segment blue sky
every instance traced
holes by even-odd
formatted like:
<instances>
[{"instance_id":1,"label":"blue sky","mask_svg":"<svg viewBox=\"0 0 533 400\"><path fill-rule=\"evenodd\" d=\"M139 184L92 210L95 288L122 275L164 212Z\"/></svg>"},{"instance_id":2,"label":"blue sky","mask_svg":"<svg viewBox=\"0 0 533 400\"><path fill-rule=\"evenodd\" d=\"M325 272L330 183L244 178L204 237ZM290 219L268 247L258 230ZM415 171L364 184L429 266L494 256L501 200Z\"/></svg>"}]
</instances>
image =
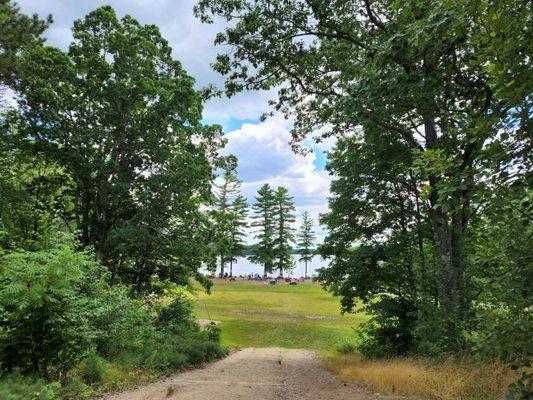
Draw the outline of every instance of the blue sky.
<instances>
[{"instance_id":1,"label":"blue sky","mask_svg":"<svg viewBox=\"0 0 533 400\"><path fill-rule=\"evenodd\" d=\"M332 142L318 145L305 141L314 151L305 157L293 153L289 145L291 122L277 115L261 122L258 117L268 109L268 101L275 97L275 91L267 92L245 92L230 98L215 98L206 103L204 109L204 121L222 125L229 142L223 154L235 154L239 160L239 177L244 181L243 192L251 202L258 187L267 182L274 186L284 185L295 198L298 214L309 211L316 221L319 213L326 212L330 178L323 168L327 160L324 152L331 148ZM120 17L128 13L143 23L156 24L173 49L173 55L196 80L198 89L211 83L223 88L223 78L210 68L216 54L225 50L213 45L214 36L224 27L220 22L213 25L201 24L193 15L192 10L195 0L107 0L17 0L22 11L29 14L37 13L43 17L50 13L54 16L54 22L45 35L49 44L66 50L72 39L71 28L74 20L82 17L98 6L109 4L114 7ZM322 237L324 233L317 225L316 229Z\"/></svg>"}]
</instances>

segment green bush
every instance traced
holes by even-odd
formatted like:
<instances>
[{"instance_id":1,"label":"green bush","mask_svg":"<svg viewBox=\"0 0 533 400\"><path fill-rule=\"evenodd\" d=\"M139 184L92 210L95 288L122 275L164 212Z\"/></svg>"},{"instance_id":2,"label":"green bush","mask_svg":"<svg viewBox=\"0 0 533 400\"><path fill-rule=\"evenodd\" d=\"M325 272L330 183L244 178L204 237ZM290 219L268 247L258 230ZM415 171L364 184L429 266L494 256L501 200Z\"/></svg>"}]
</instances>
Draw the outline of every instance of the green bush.
<instances>
[{"instance_id":1,"label":"green bush","mask_svg":"<svg viewBox=\"0 0 533 400\"><path fill-rule=\"evenodd\" d=\"M205 331L210 342L220 343L221 335L221 329L215 322L211 322L206 326Z\"/></svg>"},{"instance_id":2,"label":"green bush","mask_svg":"<svg viewBox=\"0 0 533 400\"><path fill-rule=\"evenodd\" d=\"M110 287L101 285L99 292L95 297L93 313L91 324L95 335L94 340L99 354L113 358L122 353L133 353L139 351L147 341L156 336L155 318L140 300L131 298L129 287L118 285Z\"/></svg>"},{"instance_id":3,"label":"green bush","mask_svg":"<svg viewBox=\"0 0 533 400\"><path fill-rule=\"evenodd\" d=\"M15 371L10 374L0 379L0 399L5 400L58 400L62 397L60 393L61 389L60 383L56 382L49 383L40 378L29 376L23 376L17 371Z\"/></svg>"},{"instance_id":4,"label":"green bush","mask_svg":"<svg viewBox=\"0 0 533 400\"><path fill-rule=\"evenodd\" d=\"M63 243L51 249L34 252L16 252L0 256L0 374L18 369L23 373L50 378L60 378L65 386L61 395L65 398L86 398L93 392L86 384L93 385L105 381L107 362L118 363L126 372L143 368L155 373L168 372L194 366L220 357L225 354L220 345L220 329L214 325L203 332L194 321L192 304L186 297L179 295L167 306L161 308L132 297L130 287L119 285L110 286L104 271L93 260L95 255L74 251L70 245ZM0 392L0 399L31 399L36 392L41 399L48 399L57 394L43 381L29 380L9 391L2 386L5 393ZM31 387L31 396L18 389L25 386Z\"/></svg>"},{"instance_id":5,"label":"green bush","mask_svg":"<svg viewBox=\"0 0 533 400\"><path fill-rule=\"evenodd\" d=\"M336 351L341 354L352 354L357 352L358 350L358 346L355 342L351 341L343 341L336 347Z\"/></svg>"},{"instance_id":6,"label":"green bush","mask_svg":"<svg viewBox=\"0 0 533 400\"><path fill-rule=\"evenodd\" d=\"M87 384L92 384L100 382L103 378L106 371L106 361L96 354L95 353L91 353L84 359L80 366L80 372L83 379Z\"/></svg>"},{"instance_id":7,"label":"green bush","mask_svg":"<svg viewBox=\"0 0 533 400\"><path fill-rule=\"evenodd\" d=\"M78 376L73 376L61 390L61 400L77 400L89 398L94 396L94 393L92 389L84 383L82 377Z\"/></svg>"},{"instance_id":8,"label":"green bush","mask_svg":"<svg viewBox=\"0 0 533 400\"><path fill-rule=\"evenodd\" d=\"M91 293L93 289L97 267L88 254L74 251L67 245L60 245L47 251L10 253L0 258L0 334L0 368L9 370L18 367L25 371L47 374L67 371L75 365L91 345L94 336L90 324L92 309Z\"/></svg>"},{"instance_id":9,"label":"green bush","mask_svg":"<svg viewBox=\"0 0 533 400\"><path fill-rule=\"evenodd\" d=\"M192 324L193 320L193 306L190 300L184 296L179 295L174 298L170 304L160 309L159 311L157 320L159 325L166 328L171 328L175 326L180 327Z\"/></svg>"},{"instance_id":10,"label":"green bush","mask_svg":"<svg viewBox=\"0 0 533 400\"><path fill-rule=\"evenodd\" d=\"M163 372L182 369L189 365L189 360L188 356L180 352L177 348L170 346L162 346L157 348L152 348L146 355L143 363L143 367Z\"/></svg>"}]
</instances>

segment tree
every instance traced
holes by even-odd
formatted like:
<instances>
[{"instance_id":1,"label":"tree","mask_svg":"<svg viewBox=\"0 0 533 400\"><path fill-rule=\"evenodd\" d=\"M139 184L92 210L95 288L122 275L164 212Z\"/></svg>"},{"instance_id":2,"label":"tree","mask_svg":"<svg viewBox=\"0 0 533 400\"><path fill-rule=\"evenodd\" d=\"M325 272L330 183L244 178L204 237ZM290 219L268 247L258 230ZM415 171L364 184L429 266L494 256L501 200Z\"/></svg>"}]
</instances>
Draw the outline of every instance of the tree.
<instances>
[{"instance_id":1,"label":"tree","mask_svg":"<svg viewBox=\"0 0 533 400\"><path fill-rule=\"evenodd\" d=\"M52 17L49 15L46 20L41 20L36 13L30 17L21 13L19 8L16 3L9 0L0 0L0 84L12 84L16 78L19 72L19 59L21 51L25 48L28 48L45 42L41 35L45 31L52 21Z\"/></svg>"},{"instance_id":2,"label":"tree","mask_svg":"<svg viewBox=\"0 0 533 400\"><path fill-rule=\"evenodd\" d=\"M474 213L472 204L484 183L478 170L486 148L498 139L501 123L513 115L515 129L509 134L516 140L531 141L523 136L530 126L532 81L527 76L528 55L527 36L531 19L527 2L522 2L512 11L506 2L408 1L324 0L235 2L230 0L201 0L195 8L196 14L205 22L211 23L213 15L226 19L231 25L217 36L216 42L233 50L228 54L219 54L213 68L227 76L226 91L229 96L245 89L259 90L280 87L274 109L295 117L293 136L296 144L323 127L324 137L357 134L360 140L369 141L375 136L392 136L397 148L393 151L408 152L416 156L406 175L414 174L414 185L384 171L374 178L391 187L402 185L408 192L408 198L427 202L427 216L431 237L429 244L435 262L438 304L434 314L439 317L440 337L447 338L442 345L450 350L461 348L463 327L459 321L468 321L471 316L471 284L467 270L467 247L465 243ZM507 38L511 40L514 57L504 49Z\"/></svg>"},{"instance_id":3,"label":"tree","mask_svg":"<svg viewBox=\"0 0 533 400\"><path fill-rule=\"evenodd\" d=\"M248 213L248 204L246 199L243 195L238 195L231 204L231 219L230 228L231 244L228 254L230 269L229 277L233 276L232 271L233 262L235 261L237 257L244 255L245 245L244 235L246 234L245 230L248 225L247 221Z\"/></svg>"},{"instance_id":4,"label":"tree","mask_svg":"<svg viewBox=\"0 0 533 400\"><path fill-rule=\"evenodd\" d=\"M415 332L418 315L421 319L434 312L436 277L432 270L434 255L426 250L431 246L430 227L424 218L427 206L410 193L406 186L414 184L408 168L413 154L407 149L399 150L395 136L391 134L373 135L363 142L357 135L339 140L336 147L329 155L328 170L335 175L330 187L329 212L321 216L321 222L329 231L319 250L322 256L331 258L329 267L318 271L319 278L327 281L330 289L342 298L341 305L344 312L356 311L360 306L371 319L364 326L365 340L359 350L367 356L382 356L399 355L427 348L426 343L436 339L439 344L438 331L433 324L423 324L426 334L417 343ZM375 178L384 175L390 175L406 184L393 183Z\"/></svg>"},{"instance_id":5,"label":"tree","mask_svg":"<svg viewBox=\"0 0 533 400\"><path fill-rule=\"evenodd\" d=\"M226 260L232 262L231 250L233 246L233 237L240 228L235 226L236 222L236 216L232 204L240 190L241 182L236 175L236 163L231 161L224 171L221 183L215 183L215 203L216 215L215 215L217 235L217 245L220 261L220 277L224 277ZM226 259L229 255L229 260Z\"/></svg>"},{"instance_id":6,"label":"tree","mask_svg":"<svg viewBox=\"0 0 533 400\"><path fill-rule=\"evenodd\" d=\"M276 205L275 192L267 182L258 191L252 209L253 210L251 226L256 229L255 234L255 238L259 241L253 247L253 253L250 257L250 261L262 264L264 267L264 272L263 276L266 277L268 273L272 272L274 262L276 254L274 250L275 230L275 221Z\"/></svg>"},{"instance_id":7,"label":"tree","mask_svg":"<svg viewBox=\"0 0 533 400\"><path fill-rule=\"evenodd\" d=\"M76 201L73 210L82 245L95 247L98 260L109 268L113 279L135 284L138 291L149 288L153 276L184 283L200 266L198 227L201 223L200 206L209 199L216 151L220 144L220 127L201 124L201 94L193 88L194 81L171 56L171 49L154 25L142 25L130 16L118 20L112 7L101 7L74 23L73 34L74 40L67 53L51 47L36 47L23 56L21 64L22 77L15 87L20 94L19 107L11 121L25 147L44 159L58 163L72 176Z\"/></svg>"},{"instance_id":8,"label":"tree","mask_svg":"<svg viewBox=\"0 0 533 400\"><path fill-rule=\"evenodd\" d=\"M297 234L298 242L298 246L300 254L299 261L303 261L305 264L305 272L304 276L307 280L308 276L307 272L308 270L308 262L311 261L314 255L314 251L312 249L316 237L313 230L313 225L314 221L311 219L308 211L305 211L303 215L302 221L299 232Z\"/></svg>"},{"instance_id":9,"label":"tree","mask_svg":"<svg viewBox=\"0 0 533 400\"><path fill-rule=\"evenodd\" d=\"M44 42L41 35L53 20L50 15L46 20L42 20L35 14L30 17L20 13L20 8L10 0L0 0L0 246L12 250L17 246L27 249L38 246L38 241L50 235L47 229L56 215L51 211L55 207L66 190L65 181L69 179L59 167L48 165L37 158L31 157L15 148L12 138L5 126L7 103L1 99L4 93L5 86L12 86L20 73L20 57L24 49L30 49Z\"/></svg>"},{"instance_id":10,"label":"tree","mask_svg":"<svg viewBox=\"0 0 533 400\"><path fill-rule=\"evenodd\" d=\"M283 276L283 271L290 271L294 266L291 253L291 245L294 241L294 229L292 225L295 221L294 213L295 209L293 198L288 194L288 190L283 187L279 187L275 193L275 206L276 210L275 217L275 227L274 252L276 259L277 257L276 267L279 271L279 276Z\"/></svg>"}]
</instances>

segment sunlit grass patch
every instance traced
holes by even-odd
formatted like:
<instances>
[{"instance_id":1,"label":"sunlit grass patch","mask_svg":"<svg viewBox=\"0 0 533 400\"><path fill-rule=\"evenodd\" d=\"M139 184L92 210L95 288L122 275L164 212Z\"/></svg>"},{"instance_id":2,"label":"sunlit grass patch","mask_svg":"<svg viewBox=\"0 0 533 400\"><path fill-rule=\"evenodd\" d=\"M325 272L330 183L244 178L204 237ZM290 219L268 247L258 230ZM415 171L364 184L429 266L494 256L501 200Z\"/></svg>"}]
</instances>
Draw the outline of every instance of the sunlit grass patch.
<instances>
[{"instance_id":1,"label":"sunlit grass patch","mask_svg":"<svg viewBox=\"0 0 533 400\"><path fill-rule=\"evenodd\" d=\"M339 300L323 290L319 284L309 283L292 286L287 284L271 285L253 281L241 281L233 282L217 280L212 289L212 295L207 295L201 290L195 304L196 317L220 321L222 330L222 341L224 345L237 348L252 347L270 347L303 348L322 350L331 350L347 339L354 337L353 329L366 319L364 315L341 315Z\"/></svg>"},{"instance_id":2,"label":"sunlit grass patch","mask_svg":"<svg viewBox=\"0 0 533 400\"><path fill-rule=\"evenodd\" d=\"M399 358L388 360L365 360L355 354L343 354L330 357L325 362L326 367L337 374L346 381L355 381L382 393L395 394L417 399L430 400L496 400L504 398L507 386L517 380L517 373L499 362L485 363L475 362L467 359L459 360L451 358L440 362L435 360L407 358Z\"/></svg>"}]
</instances>

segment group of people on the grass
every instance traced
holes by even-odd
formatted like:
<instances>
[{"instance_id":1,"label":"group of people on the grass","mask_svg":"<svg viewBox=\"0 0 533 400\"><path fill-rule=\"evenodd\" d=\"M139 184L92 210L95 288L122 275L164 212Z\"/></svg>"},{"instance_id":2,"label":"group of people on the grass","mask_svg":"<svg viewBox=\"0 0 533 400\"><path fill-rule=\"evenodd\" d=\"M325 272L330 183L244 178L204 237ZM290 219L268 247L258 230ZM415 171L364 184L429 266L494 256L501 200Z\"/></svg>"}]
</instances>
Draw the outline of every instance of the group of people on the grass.
<instances>
[{"instance_id":1,"label":"group of people on the grass","mask_svg":"<svg viewBox=\"0 0 533 400\"><path fill-rule=\"evenodd\" d=\"M224 275L218 278L225 279L229 279L230 281L243 280L259 281L263 281L267 282L271 284L277 284L280 280L291 285L295 285L299 282L304 282L310 278L300 277L301 278L285 277L279 276L275 278L273 277L269 277L261 275L258 273L252 274L252 273L245 275L231 276L227 273L224 273Z\"/></svg>"}]
</instances>

